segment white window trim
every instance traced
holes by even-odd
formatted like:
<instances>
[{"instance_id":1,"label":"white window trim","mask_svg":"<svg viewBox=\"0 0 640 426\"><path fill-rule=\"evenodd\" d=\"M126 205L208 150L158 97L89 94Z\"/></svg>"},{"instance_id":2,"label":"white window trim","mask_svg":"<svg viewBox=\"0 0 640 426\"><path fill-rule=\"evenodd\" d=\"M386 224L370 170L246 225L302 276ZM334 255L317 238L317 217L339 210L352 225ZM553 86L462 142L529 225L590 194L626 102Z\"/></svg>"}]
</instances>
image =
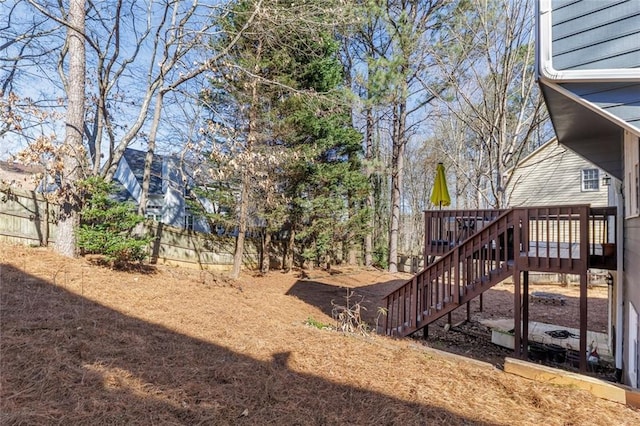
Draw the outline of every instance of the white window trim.
<instances>
[{"instance_id":1,"label":"white window trim","mask_svg":"<svg viewBox=\"0 0 640 426\"><path fill-rule=\"evenodd\" d=\"M581 174L581 192L598 192L600 189L600 169L593 167L587 168L582 168L580 172ZM587 180L585 178L585 171L596 171L596 178ZM596 184L596 188L586 188L585 185L588 182L593 182L594 180Z\"/></svg>"},{"instance_id":2,"label":"white window trim","mask_svg":"<svg viewBox=\"0 0 640 426\"><path fill-rule=\"evenodd\" d=\"M189 230L193 230L194 228L194 216L191 214L186 214L184 217L184 229Z\"/></svg>"}]
</instances>

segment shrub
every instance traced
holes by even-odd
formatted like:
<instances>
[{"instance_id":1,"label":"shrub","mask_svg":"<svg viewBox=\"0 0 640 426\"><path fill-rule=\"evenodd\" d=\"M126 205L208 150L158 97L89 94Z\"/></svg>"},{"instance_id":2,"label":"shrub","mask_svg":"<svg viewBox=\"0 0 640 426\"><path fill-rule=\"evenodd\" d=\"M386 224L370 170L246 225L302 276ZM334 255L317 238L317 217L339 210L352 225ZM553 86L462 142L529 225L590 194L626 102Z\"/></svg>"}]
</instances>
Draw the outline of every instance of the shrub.
<instances>
[{"instance_id":1,"label":"shrub","mask_svg":"<svg viewBox=\"0 0 640 426\"><path fill-rule=\"evenodd\" d=\"M91 177L82 182L83 196L84 200L82 209L80 226L77 232L77 244L84 254L96 254L103 255L106 261L112 265L120 267L132 262L145 260L147 254L147 248L151 238L135 235L133 231L137 226L144 221L144 217L137 214L133 203L116 201L113 196L115 189L112 184L99 177Z\"/></svg>"}]
</instances>

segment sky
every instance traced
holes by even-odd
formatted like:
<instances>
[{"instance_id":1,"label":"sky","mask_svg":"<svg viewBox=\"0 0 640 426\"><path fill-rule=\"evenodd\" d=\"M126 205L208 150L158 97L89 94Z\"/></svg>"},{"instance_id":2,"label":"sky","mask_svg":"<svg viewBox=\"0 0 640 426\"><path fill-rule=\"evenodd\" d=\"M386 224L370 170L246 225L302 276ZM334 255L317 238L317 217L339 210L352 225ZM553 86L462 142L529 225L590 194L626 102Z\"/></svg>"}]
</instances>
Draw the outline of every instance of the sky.
<instances>
[{"instance_id":1,"label":"sky","mask_svg":"<svg viewBox=\"0 0 640 426\"><path fill-rule=\"evenodd\" d=\"M7 134L0 138L0 158L4 159L26 146L28 140L40 134L56 134L59 142L64 138L64 103L57 100L65 98L57 69L58 49L62 44L65 32L53 19L46 17L24 2L14 0L0 1L0 16L5 16L8 25L0 34L0 83L6 82L11 63L7 60L14 57L22 58L14 76L13 84L8 88L23 99L28 98L40 105L47 105L46 109L56 113L57 117L38 121L23 131L23 135ZM123 7L119 64L123 63L140 47L138 55L132 63L126 66L122 75L113 86L108 105L115 127L116 140L127 131L130 123L134 122L140 110L140 102L148 81L150 62L155 61L152 72L158 73L158 57L153 58L153 44L151 39L160 24L160 16L156 11L149 19L151 30L145 42L137 43L135 35L144 33L147 25L145 8L152 2L134 0ZM182 97L178 102L166 103L164 111L165 126L160 126L159 151L176 151L177 142L186 136L176 134L177 129L188 128L177 124L196 115L195 101ZM87 42L87 96L90 101L95 91L96 54ZM89 31L87 35L104 48L113 32L101 28L98 33ZM26 45L20 38L31 28L40 31L51 31L41 38ZM187 71L199 55L186 55L183 61L169 72L176 73ZM194 19L193 29L206 22L204 16L211 10L206 7L218 2L206 2ZM96 12L110 17L113 11L108 1L95 3L101 10ZM142 149L146 147L146 140L133 141L132 147ZM179 3L182 11L192 3L184 1ZM87 26L95 29L94 20L87 19ZM52 53L46 56L40 56L40 52L48 50ZM147 121L151 120L153 110L151 107ZM148 134L148 123L142 129ZM108 50L113 53L113 43Z\"/></svg>"}]
</instances>

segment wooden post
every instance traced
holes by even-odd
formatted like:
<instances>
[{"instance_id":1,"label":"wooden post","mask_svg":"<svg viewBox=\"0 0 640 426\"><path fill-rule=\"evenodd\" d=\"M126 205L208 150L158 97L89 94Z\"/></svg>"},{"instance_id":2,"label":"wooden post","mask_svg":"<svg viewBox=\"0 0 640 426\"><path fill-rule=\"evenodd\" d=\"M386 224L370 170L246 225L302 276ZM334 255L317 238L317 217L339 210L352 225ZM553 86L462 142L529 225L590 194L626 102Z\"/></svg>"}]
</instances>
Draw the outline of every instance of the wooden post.
<instances>
[{"instance_id":1,"label":"wooden post","mask_svg":"<svg viewBox=\"0 0 640 426\"><path fill-rule=\"evenodd\" d=\"M518 359L522 356L521 339L521 291L520 270L516 268L513 278L514 286L514 347L515 355Z\"/></svg>"},{"instance_id":2,"label":"wooden post","mask_svg":"<svg viewBox=\"0 0 640 426\"><path fill-rule=\"evenodd\" d=\"M587 275L589 252L589 245L588 220L589 206L580 207L580 262L582 266L580 274L580 340L579 348L580 354L580 372L586 372L587 368L587 323L588 319L587 314Z\"/></svg>"},{"instance_id":3,"label":"wooden post","mask_svg":"<svg viewBox=\"0 0 640 426\"><path fill-rule=\"evenodd\" d=\"M587 319L588 321L587 312L587 274L584 270L580 275L580 332L579 330L580 338L579 350L580 352L580 372L587 372Z\"/></svg>"},{"instance_id":4,"label":"wooden post","mask_svg":"<svg viewBox=\"0 0 640 426\"><path fill-rule=\"evenodd\" d=\"M389 328L389 317L391 313L390 296L387 296L385 299L387 311L385 316L384 314L384 319L385 335L391 335Z\"/></svg>"},{"instance_id":5,"label":"wooden post","mask_svg":"<svg viewBox=\"0 0 640 426\"><path fill-rule=\"evenodd\" d=\"M528 357L528 346L529 324L529 271L523 271L523 290L522 297L523 314L522 327L523 329L522 336L523 341L522 345L525 359L529 358Z\"/></svg>"}]
</instances>

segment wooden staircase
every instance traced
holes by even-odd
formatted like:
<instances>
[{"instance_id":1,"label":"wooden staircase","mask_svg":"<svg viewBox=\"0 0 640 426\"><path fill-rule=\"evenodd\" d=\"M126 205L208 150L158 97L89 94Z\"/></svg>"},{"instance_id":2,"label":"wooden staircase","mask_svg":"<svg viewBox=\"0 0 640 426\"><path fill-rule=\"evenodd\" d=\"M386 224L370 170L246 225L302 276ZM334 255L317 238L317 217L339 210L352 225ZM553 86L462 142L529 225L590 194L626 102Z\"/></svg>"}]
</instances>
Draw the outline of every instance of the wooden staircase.
<instances>
[{"instance_id":1,"label":"wooden staircase","mask_svg":"<svg viewBox=\"0 0 640 426\"><path fill-rule=\"evenodd\" d=\"M476 297L483 292L502 281L513 273L513 243L514 215L513 211L507 211L492 219L488 225L451 248L436 261L417 274L409 281L385 297L387 312L385 327L387 334L405 336L412 334ZM437 239L435 245L440 247L442 239Z\"/></svg>"},{"instance_id":2,"label":"wooden staircase","mask_svg":"<svg viewBox=\"0 0 640 426\"><path fill-rule=\"evenodd\" d=\"M407 336L419 330L470 301L485 291L520 271L535 271L586 274L588 267L606 268L616 264L615 255L605 251L605 246L615 245L615 208L591 209L587 206L562 206L558 207L522 208L507 210L441 211L425 212L425 259L434 254L440 257L408 281L385 297L387 314L384 326L387 335Z\"/></svg>"}]
</instances>

